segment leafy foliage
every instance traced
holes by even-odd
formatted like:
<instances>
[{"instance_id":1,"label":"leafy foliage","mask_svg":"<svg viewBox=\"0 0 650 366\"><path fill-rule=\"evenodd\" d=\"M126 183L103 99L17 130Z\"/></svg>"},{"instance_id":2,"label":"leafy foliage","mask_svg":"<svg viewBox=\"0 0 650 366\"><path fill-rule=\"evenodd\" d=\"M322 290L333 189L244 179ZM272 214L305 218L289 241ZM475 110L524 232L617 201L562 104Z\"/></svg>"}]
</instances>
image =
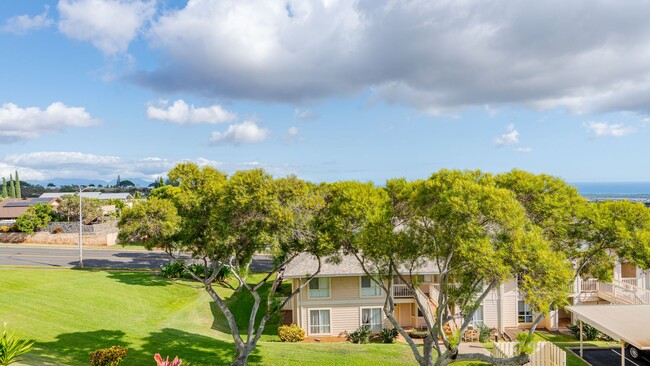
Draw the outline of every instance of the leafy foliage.
<instances>
[{"instance_id":1,"label":"leafy foliage","mask_svg":"<svg viewBox=\"0 0 650 366\"><path fill-rule=\"evenodd\" d=\"M606 341L609 337L603 334L597 329L589 325L590 324L583 323L583 339L588 341L592 341L601 339ZM568 325L567 327L572 333L576 339L580 339L580 329L579 325L572 324L574 325Z\"/></svg>"},{"instance_id":2,"label":"leafy foliage","mask_svg":"<svg viewBox=\"0 0 650 366\"><path fill-rule=\"evenodd\" d=\"M523 332L516 335L518 336L516 338L517 343L515 346L515 350L516 354L521 355L529 355L533 353L535 348L534 335L528 332Z\"/></svg>"},{"instance_id":3,"label":"leafy foliage","mask_svg":"<svg viewBox=\"0 0 650 366\"><path fill-rule=\"evenodd\" d=\"M360 344L365 344L369 343L370 336L372 332L370 327L366 325L362 325L354 331L353 332L349 334L350 341L353 343Z\"/></svg>"},{"instance_id":4,"label":"leafy foliage","mask_svg":"<svg viewBox=\"0 0 650 366\"><path fill-rule=\"evenodd\" d=\"M0 336L0 365L6 366L21 360L21 356L32 350L33 346L33 342L15 337L15 332L10 333L7 328L7 324L5 323L2 333Z\"/></svg>"},{"instance_id":5,"label":"leafy foliage","mask_svg":"<svg viewBox=\"0 0 650 366\"><path fill-rule=\"evenodd\" d=\"M59 214L64 220L71 221L78 221L79 217L79 197L77 193L73 195L66 195L62 196L58 209ZM82 198L82 208L83 224L89 224L103 217L102 204L100 200L91 198Z\"/></svg>"},{"instance_id":6,"label":"leafy foliage","mask_svg":"<svg viewBox=\"0 0 650 366\"><path fill-rule=\"evenodd\" d=\"M299 342L305 339L305 330L300 327L296 324L292 324L290 325L283 325L278 328L278 336L282 342Z\"/></svg>"},{"instance_id":7,"label":"leafy foliage","mask_svg":"<svg viewBox=\"0 0 650 366\"><path fill-rule=\"evenodd\" d=\"M493 329L483 324L478 327L479 331L479 342L484 343L491 341L490 340L490 335L492 334L492 330Z\"/></svg>"},{"instance_id":8,"label":"leafy foliage","mask_svg":"<svg viewBox=\"0 0 650 366\"><path fill-rule=\"evenodd\" d=\"M118 366L127 356L128 349L123 347L117 346L111 346L113 347L101 349L94 351L89 354L90 362L91 366Z\"/></svg>"},{"instance_id":9,"label":"leafy foliage","mask_svg":"<svg viewBox=\"0 0 650 366\"><path fill-rule=\"evenodd\" d=\"M395 339L397 338L399 333L398 333L397 329L393 328L383 328L380 333L383 343L394 343Z\"/></svg>"},{"instance_id":10,"label":"leafy foliage","mask_svg":"<svg viewBox=\"0 0 650 366\"><path fill-rule=\"evenodd\" d=\"M37 229L45 228L54 217L55 213L49 204L37 203L37 204L30 206L22 215L17 218L16 223L20 231L29 233L33 233Z\"/></svg>"}]
</instances>

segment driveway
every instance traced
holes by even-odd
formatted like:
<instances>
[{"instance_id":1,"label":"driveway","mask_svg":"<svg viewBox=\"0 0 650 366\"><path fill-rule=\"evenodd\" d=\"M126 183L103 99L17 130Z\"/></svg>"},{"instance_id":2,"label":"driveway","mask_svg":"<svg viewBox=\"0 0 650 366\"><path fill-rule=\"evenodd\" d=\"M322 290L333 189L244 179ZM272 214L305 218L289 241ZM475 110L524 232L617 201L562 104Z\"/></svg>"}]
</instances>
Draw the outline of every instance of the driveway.
<instances>
[{"instance_id":1,"label":"driveway","mask_svg":"<svg viewBox=\"0 0 650 366\"><path fill-rule=\"evenodd\" d=\"M27 266L67 268L77 266L79 253L77 248L71 247L31 247L27 245L13 244L2 244L0 248L0 266ZM88 248L83 248L83 260L85 268L114 268L145 269L158 268L162 265L170 262L170 259L166 253L158 251L122 250L115 248L109 250ZM256 255L250 269L257 272L272 270L272 260L266 255Z\"/></svg>"},{"instance_id":2,"label":"driveway","mask_svg":"<svg viewBox=\"0 0 650 366\"><path fill-rule=\"evenodd\" d=\"M584 359L593 366L613 366L621 364L621 359L620 348L600 348L596 349L584 349ZM629 356L629 352L626 352L626 360L624 364L634 366L650 366L650 360L634 360ZM570 350L579 356L579 348L571 348Z\"/></svg>"}]
</instances>

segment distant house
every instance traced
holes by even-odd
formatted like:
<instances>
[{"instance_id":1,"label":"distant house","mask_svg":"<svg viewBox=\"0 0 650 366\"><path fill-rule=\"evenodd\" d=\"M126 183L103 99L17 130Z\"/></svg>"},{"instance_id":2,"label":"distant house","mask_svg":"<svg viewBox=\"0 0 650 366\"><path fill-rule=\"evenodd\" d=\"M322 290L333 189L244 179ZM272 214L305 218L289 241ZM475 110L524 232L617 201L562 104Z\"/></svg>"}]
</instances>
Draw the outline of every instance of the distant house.
<instances>
[{"instance_id":1,"label":"distant house","mask_svg":"<svg viewBox=\"0 0 650 366\"><path fill-rule=\"evenodd\" d=\"M125 202L130 201L134 197L129 193L114 193L92 192L82 192L81 195L82 198L89 198L103 200L110 200L114 199L121 200ZM50 193L44 193L38 198L60 198L66 195L74 195L79 193L71 192L57 192L53 193L49 192Z\"/></svg>"},{"instance_id":2,"label":"distant house","mask_svg":"<svg viewBox=\"0 0 650 366\"><path fill-rule=\"evenodd\" d=\"M20 216L31 206L39 203L50 204L55 211L59 206L60 198L56 197L43 197L41 198L8 198L0 202L0 220L15 220Z\"/></svg>"}]
</instances>

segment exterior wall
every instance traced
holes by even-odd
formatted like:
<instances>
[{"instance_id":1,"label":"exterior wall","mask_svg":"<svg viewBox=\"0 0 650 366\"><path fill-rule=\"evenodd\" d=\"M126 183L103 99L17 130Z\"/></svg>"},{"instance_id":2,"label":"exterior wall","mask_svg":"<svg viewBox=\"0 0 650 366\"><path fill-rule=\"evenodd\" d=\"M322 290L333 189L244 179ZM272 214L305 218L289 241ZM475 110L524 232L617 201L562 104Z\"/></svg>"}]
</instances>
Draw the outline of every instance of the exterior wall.
<instances>
[{"instance_id":1,"label":"exterior wall","mask_svg":"<svg viewBox=\"0 0 650 366\"><path fill-rule=\"evenodd\" d=\"M505 328L515 327L519 327L518 318L518 304L519 296L516 281L514 280L510 280L504 284L504 290L503 313L503 323Z\"/></svg>"},{"instance_id":2,"label":"exterior wall","mask_svg":"<svg viewBox=\"0 0 650 366\"><path fill-rule=\"evenodd\" d=\"M51 234L48 232L37 232L33 234L14 232L10 233L0 233L0 242L5 243L39 244L68 245L77 245L79 238L78 233L67 233ZM95 234L83 234L83 244L93 246L106 246L116 244L117 238L117 232L113 233Z\"/></svg>"},{"instance_id":3,"label":"exterior wall","mask_svg":"<svg viewBox=\"0 0 650 366\"><path fill-rule=\"evenodd\" d=\"M98 224L88 225L82 225L82 229L84 234L102 233L110 233L117 232L118 230L116 221ZM76 222L50 222L46 230L43 231L53 232L56 228L60 228L62 230L61 233L79 233L79 225L78 221Z\"/></svg>"}]
</instances>

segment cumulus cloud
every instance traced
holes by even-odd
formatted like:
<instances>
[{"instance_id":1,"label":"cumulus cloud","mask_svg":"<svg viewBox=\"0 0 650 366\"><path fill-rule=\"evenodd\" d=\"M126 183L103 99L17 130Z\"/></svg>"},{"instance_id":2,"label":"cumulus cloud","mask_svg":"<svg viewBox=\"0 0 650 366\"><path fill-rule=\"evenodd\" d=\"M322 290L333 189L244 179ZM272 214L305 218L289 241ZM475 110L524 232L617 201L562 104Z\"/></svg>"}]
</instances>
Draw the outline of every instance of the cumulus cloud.
<instances>
[{"instance_id":1,"label":"cumulus cloud","mask_svg":"<svg viewBox=\"0 0 650 366\"><path fill-rule=\"evenodd\" d=\"M189 124L199 124L203 123L212 124L216 124L231 121L236 119L236 115L226 110L222 107L218 105L214 105L207 107L200 107L198 108L193 105L189 105L180 98L171 105L166 101L160 102L160 106L149 105L147 109L147 117L150 119L167 121L182 125Z\"/></svg>"},{"instance_id":2,"label":"cumulus cloud","mask_svg":"<svg viewBox=\"0 0 650 366\"><path fill-rule=\"evenodd\" d=\"M650 40L650 23L645 15L650 13L650 3L640 0L613 2L573 1L568 8L565 1L553 0L530 3L507 0L488 2L478 0L397 2L390 0L335 1L327 0L283 1L189 0L185 7L162 13L148 31L148 41L166 57L157 69L141 73L135 78L141 83L164 91L187 91L238 98L292 102L371 91L373 97L388 102L411 106L430 113L443 113L468 106L489 105L494 108L515 104L541 108L565 107L579 113L619 110L650 112L650 103L646 97L650 92L650 52L647 45Z\"/></svg>"},{"instance_id":3,"label":"cumulus cloud","mask_svg":"<svg viewBox=\"0 0 650 366\"><path fill-rule=\"evenodd\" d=\"M515 128L515 127L512 123L506 127L508 132L494 139L494 143L499 147L510 144L515 144L519 143L519 132Z\"/></svg>"},{"instance_id":4,"label":"cumulus cloud","mask_svg":"<svg viewBox=\"0 0 650 366\"><path fill-rule=\"evenodd\" d=\"M225 172L230 173L240 169L263 168L273 173L284 174L290 173L285 166L272 166L255 161L247 162L225 162L202 158L173 160L157 157L150 157L127 159L110 155L100 155L77 152L30 152L32 153L13 154L2 157L0 164L0 175L6 176L18 169L22 179L38 181L57 178L84 179L100 179L109 180L113 179L119 174L124 178L135 178L151 181L160 176L166 176L169 171L180 162L192 161L201 166L212 166Z\"/></svg>"},{"instance_id":5,"label":"cumulus cloud","mask_svg":"<svg viewBox=\"0 0 650 366\"><path fill-rule=\"evenodd\" d=\"M529 153L533 151L534 150L530 147L520 147L514 150L517 152L522 153Z\"/></svg>"},{"instance_id":6,"label":"cumulus cloud","mask_svg":"<svg viewBox=\"0 0 650 366\"><path fill-rule=\"evenodd\" d=\"M297 127L293 126L287 130L287 135L292 136L294 136L298 134L299 133L299 129Z\"/></svg>"},{"instance_id":7,"label":"cumulus cloud","mask_svg":"<svg viewBox=\"0 0 650 366\"><path fill-rule=\"evenodd\" d=\"M294 112L294 118L302 121L306 121L313 120L319 117L318 116L318 115L307 109L295 109Z\"/></svg>"},{"instance_id":8,"label":"cumulus cloud","mask_svg":"<svg viewBox=\"0 0 650 366\"><path fill-rule=\"evenodd\" d=\"M34 30L46 28L53 24L53 20L48 17L49 7L45 6L44 12L38 15L32 17L28 15L21 15L12 17L7 20L4 26L0 28L1 30L12 33L22 35Z\"/></svg>"},{"instance_id":9,"label":"cumulus cloud","mask_svg":"<svg viewBox=\"0 0 650 366\"><path fill-rule=\"evenodd\" d=\"M59 13L59 20L58 27L60 31L70 38L87 41L107 55L113 55L119 53L126 52L130 43L143 28L146 22L150 20L155 13L155 1L137 0L60 0L57 6Z\"/></svg>"},{"instance_id":10,"label":"cumulus cloud","mask_svg":"<svg viewBox=\"0 0 650 366\"><path fill-rule=\"evenodd\" d=\"M210 140L210 144L228 144L251 143L257 143L263 141L270 135L270 130L261 128L254 122L250 121L246 121L239 124L232 124L223 132L213 131Z\"/></svg>"},{"instance_id":11,"label":"cumulus cloud","mask_svg":"<svg viewBox=\"0 0 650 366\"><path fill-rule=\"evenodd\" d=\"M41 109L37 107L32 107L22 108L12 103L5 103L0 108L0 143L9 143L37 138L45 132L61 131L66 127L85 127L97 125L102 122L94 118L83 107L68 107L64 104L60 102L54 102L45 109Z\"/></svg>"},{"instance_id":12,"label":"cumulus cloud","mask_svg":"<svg viewBox=\"0 0 650 366\"><path fill-rule=\"evenodd\" d=\"M583 123L583 126L589 130L596 137L602 137L606 136L617 137L621 137L629 135L638 132L634 127L623 125L625 124L590 121Z\"/></svg>"}]
</instances>

